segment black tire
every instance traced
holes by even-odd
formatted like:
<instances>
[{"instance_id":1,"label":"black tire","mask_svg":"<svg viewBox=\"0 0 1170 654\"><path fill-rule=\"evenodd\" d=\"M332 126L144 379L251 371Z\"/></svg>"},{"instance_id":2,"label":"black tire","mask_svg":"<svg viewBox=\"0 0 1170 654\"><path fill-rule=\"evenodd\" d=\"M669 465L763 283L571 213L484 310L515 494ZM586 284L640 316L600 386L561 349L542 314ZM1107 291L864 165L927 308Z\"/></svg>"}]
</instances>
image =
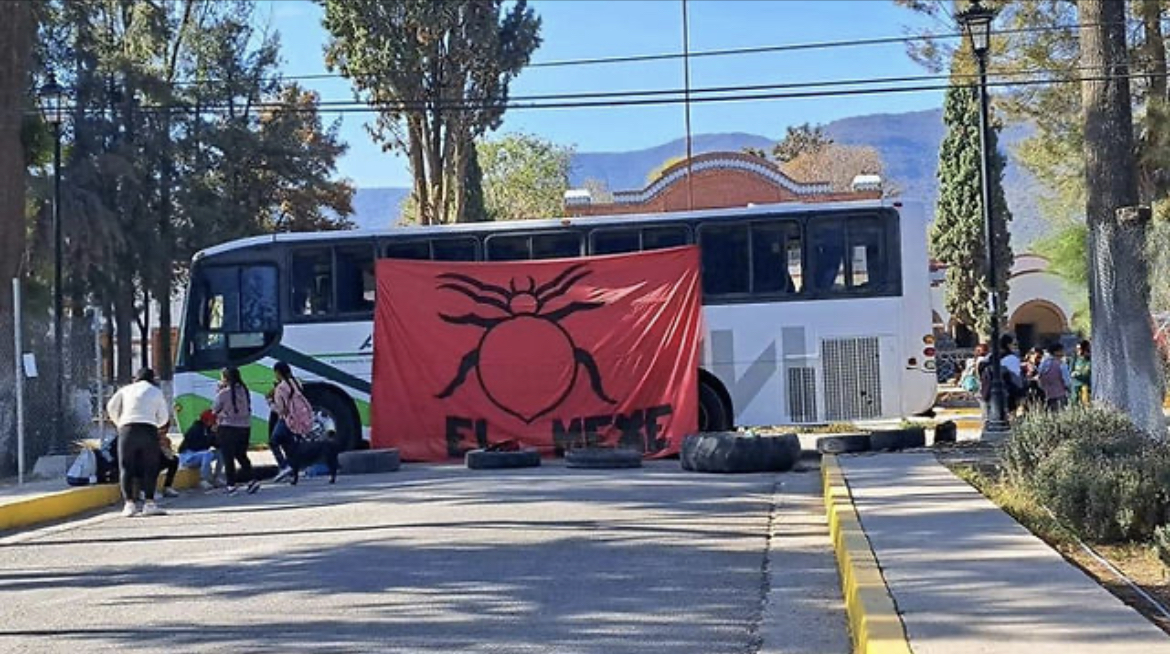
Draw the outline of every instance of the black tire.
<instances>
[{"instance_id":1,"label":"black tire","mask_svg":"<svg viewBox=\"0 0 1170 654\"><path fill-rule=\"evenodd\" d=\"M870 435L860 433L850 433L848 434L837 434L818 438L816 444L817 451L823 454L838 454L864 452L870 450Z\"/></svg>"},{"instance_id":2,"label":"black tire","mask_svg":"<svg viewBox=\"0 0 1170 654\"><path fill-rule=\"evenodd\" d=\"M356 413L350 401L335 391L317 386L306 386L304 392L314 411L315 430L321 429L320 417L332 419L335 430L335 439L342 451L357 450L363 441L360 425L356 417ZM317 436L324 434L313 434Z\"/></svg>"},{"instance_id":3,"label":"black tire","mask_svg":"<svg viewBox=\"0 0 1170 654\"><path fill-rule=\"evenodd\" d=\"M712 385L700 381L699 388L699 413L698 426L700 432L714 432L727 431L733 428L729 407L725 403L721 395Z\"/></svg>"},{"instance_id":4,"label":"black tire","mask_svg":"<svg viewBox=\"0 0 1170 654\"><path fill-rule=\"evenodd\" d=\"M957 424L953 421L949 420L937 425L934 432L934 443L953 443L957 442Z\"/></svg>"},{"instance_id":5,"label":"black tire","mask_svg":"<svg viewBox=\"0 0 1170 654\"><path fill-rule=\"evenodd\" d=\"M870 436L870 448L874 451L895 451L925 446L925 433L922 427L910 427L912 428L874 431Z\"/></svg>"},{"instance_id":6,"label":"black tire","mask_svg":"<svg viewBox=\"0 0 1170 654\"><path fill-rule=\"evenodd\" d=\"M489 451L481 449L469 450L465 455L465 466L470 469L504 469L537 467L541 465L541 457L539 452L533 449L514 451Z\"/></svg>"},{"instance_id":7,"label":"black tire","mask_svg":"<svg viewBox=\"0 0 1170 654\"><path fill-rule=\"evenodd\" d=\"M395 448L379 449L357 450L343 452L337 456L341 472L346 475L357 474L371 474L393 472L399 470L401 465L399 450Z\"/></svg>"},{"instance_id":8,"label":"black tire","mask_svg":"<svg viewBox=\"0 0 1170 654\"><path fill-rule=\"evenodd\" d=\"M717 432L692 435L684 439L680 460L683 469L701 472L730 473L783 472L792 470L796 465L800 455L800 441L794 433L774 436L759 436L751 433Z\"/></svg>"},{"instance_id":9,"label":"black tire","mask_svg":"<svg viewBox=\"0 0 1170 654\"><path fill-rule=\"evenodd\" d=\"M643 454L638 450L627 448L576 448L565 451L565 463L567 468L592 469L607 469L640 468L643 464Z\"/></svg>"}]
</instances>

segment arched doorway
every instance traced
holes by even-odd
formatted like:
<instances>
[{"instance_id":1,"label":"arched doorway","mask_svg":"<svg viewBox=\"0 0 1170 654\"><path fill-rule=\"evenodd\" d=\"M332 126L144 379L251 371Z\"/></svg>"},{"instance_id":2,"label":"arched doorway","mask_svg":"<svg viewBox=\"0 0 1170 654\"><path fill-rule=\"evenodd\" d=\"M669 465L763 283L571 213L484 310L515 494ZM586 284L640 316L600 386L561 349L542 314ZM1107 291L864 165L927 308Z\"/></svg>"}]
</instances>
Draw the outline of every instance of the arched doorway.
<instances>
[{"instance_id":1,"label":"arched doorway","mask_svg":"<svg viewBox=\"0 0 1170 654\"><path fill-rule=\"evenodd\" d=\"M1024 350L1039 346L1043 347L1049 343L1060 340L1069 330L1068 321L1061 309L1054 304L1045 300L1036 299L1025 302L1013 313L1009 321L1012 330L1015 334L1020 349Z\"/></svg>"}]
</instances>

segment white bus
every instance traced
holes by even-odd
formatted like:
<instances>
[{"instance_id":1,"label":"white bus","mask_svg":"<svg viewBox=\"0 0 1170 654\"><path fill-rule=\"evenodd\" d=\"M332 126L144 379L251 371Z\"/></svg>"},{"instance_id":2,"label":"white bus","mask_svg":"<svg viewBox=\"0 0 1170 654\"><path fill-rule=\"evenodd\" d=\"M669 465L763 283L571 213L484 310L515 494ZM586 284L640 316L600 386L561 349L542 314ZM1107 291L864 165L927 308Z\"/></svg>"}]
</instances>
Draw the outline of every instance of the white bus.
<instances>
[{"instance_id":1,"label":"white bus","mask_svg":"<svg viewBox=\"0 0 1170 654\"><path fill-rule=\"evenodd\" d=\"M211 404L221 367L238 366L253 392L253 442L266 442L269 418L264 396L273 386L271 366L280 359L288 362L303 381L322 429L333 429L348 448L368 442L373 339L374 263L378 257L457 261L491 261L560 258L629 252L697 243L701 249L705 333L700 381L700 429L713 430L744 426L821 423L910 416L930 409L936 386L924 213L909 206L876 200L829 204L782 204L688 212L336 232L279 234L243 239L201 251L193 261L179 349L175 392L183 428Z\"/></svg>"}]
</instances>

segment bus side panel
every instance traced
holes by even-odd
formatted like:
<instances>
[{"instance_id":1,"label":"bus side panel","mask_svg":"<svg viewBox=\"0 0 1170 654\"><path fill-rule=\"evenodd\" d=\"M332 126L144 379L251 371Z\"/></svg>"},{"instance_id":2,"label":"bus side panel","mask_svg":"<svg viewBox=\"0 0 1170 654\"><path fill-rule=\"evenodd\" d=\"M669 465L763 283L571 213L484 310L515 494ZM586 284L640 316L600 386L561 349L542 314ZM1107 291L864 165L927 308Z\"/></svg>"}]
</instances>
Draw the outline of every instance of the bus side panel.
<instances>
[{"instance_id":1,"label":"bus side panel","mask_svg":"<svg viewBox=\"0 0 1170 654\"><path fill-rule=\"evenodd\" d=\"M903 346L901 372L902 401L899 413L903 415L915 415L930 409L935 403L937 391L937 379L934 358L926 355L927 347L934 347L924 339L933 336L933 318L931 302L929 260L927 248L927 215L922 204L908 203L901 210L903 302L902 321ZM910 359L916 360L912 366Z\"/></svg>"}]
</instances>

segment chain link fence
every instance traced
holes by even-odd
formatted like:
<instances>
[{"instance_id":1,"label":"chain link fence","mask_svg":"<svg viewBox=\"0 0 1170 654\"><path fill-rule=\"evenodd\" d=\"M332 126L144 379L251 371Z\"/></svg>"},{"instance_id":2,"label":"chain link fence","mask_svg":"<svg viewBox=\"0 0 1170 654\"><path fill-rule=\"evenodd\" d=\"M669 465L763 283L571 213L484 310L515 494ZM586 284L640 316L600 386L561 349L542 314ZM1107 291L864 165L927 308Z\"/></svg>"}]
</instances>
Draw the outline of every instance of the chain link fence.
<instances>
[{"instance_id":1,"label":"chain link fence","mask_svg":"<svg viewBox=\"0 0 1170 654\"><path fill-rule=\"evenodd\" d=\"M27 477L40 456L52 453L65 454L75 451L78 441L89 438L99 438L103 435L102 408L111 391L102 370L100 317L96 311L88 309L76 316L68 316L62 321L61 366L57 365L58 348L54 337L52 316L47 312L31 310L0 312L0 400L0 478L14 475L18 468L17 375L22 375L23 386L21 390L24 440L24 464ZM61 377L61 406L58 407L58 369ZM19 361L14 349L17 338L20 343Z\"/></svg>"}]
</instances>

